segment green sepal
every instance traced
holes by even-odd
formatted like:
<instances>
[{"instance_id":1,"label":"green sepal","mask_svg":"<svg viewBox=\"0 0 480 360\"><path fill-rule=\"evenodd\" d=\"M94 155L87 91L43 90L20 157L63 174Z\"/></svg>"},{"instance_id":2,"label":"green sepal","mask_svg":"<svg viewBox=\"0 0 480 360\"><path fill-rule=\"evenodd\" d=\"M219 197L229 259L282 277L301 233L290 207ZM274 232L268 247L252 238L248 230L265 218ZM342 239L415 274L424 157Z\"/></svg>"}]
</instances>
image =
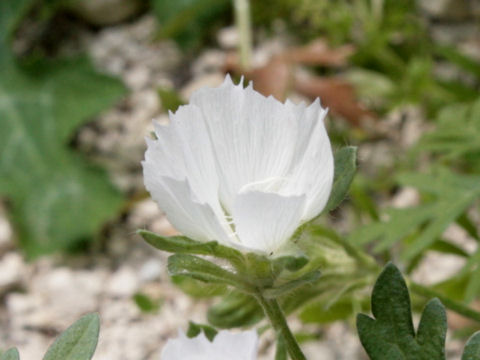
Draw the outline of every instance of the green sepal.
<instances>
[{"instance_id":1,"label":"green sepal","mask_svg":"<svg viewBox=\"0 0 480 360\"><path fill-rule=\"evenodd\" d=\"M90 314L82 317L64 332L60 336L50 347L42 360L90 360L93 356L97 345L99 332L100 321L97 314Z\"/></svg>"},{"instance_id":2,"label":"green sepal","mask_svg":"<svg viewBox=\"0 0 480 360\"><path fill-rule=\"evenodd\" d=\"M251 327L263 319L264 315L263 310L253 296L233 290L218 303L210 307L207 314L207 318L209 323L218 328Z\"/></svg>"},{"instance_id":3,"label":"green sepal","mask_svg":"<svg viewBox=\"0 0 480 360\"><path fill-rule=\"evenodd\" d=\"M352 146L346 146L335 152L334 159L334 177L331 194L323 213L330 212L340 205L340 203L344 200L355 175L356 169L357 148Z\"/></svg>"},{"instance_id":4,"label":"green sepal","mask_svg":"<svg viewBox=\"0 0 480 360\"><path fill-rule=\"evenodd\" d=\"M217 334L218 332L214 327L204 324L198 324L194 322L190 321L189 323L189 327L186 334L188 338L193 338L197 336L202 332L204 333L208 340L212 342Z\"/></svg>"},{"instance_id":5,"label":"green sepal","mask_svg":"<svg viewBox=\"0 0 480 360\"><path fill-rule=\"evenodd\" d=\"M480 360L480 331L472 335L469 340L468 340L463 353L461 360Z\"/></svg>"},{"instance_id":6,"label":"green sepal","mask_svg":"<svg viewBox=\"0 0 480 360\"><path fill-rule=\"evenodd\" d=\"M321 274L319 270L314 270L303 275L298 278L284 283L279 285L275 285L273 288L265 289L263 295L267 298L276 298L280 296L285 295L289 293L306 284L310 284L318 280Z\"/></svg>"},{"instance_id":7,"label":"green sepal","mask_svg":"<svg viewBox=\"0 0 480 360\"><path fill-rule=\"evenodd\" d=\"M400 272L393 264L389 263L384 269L377 280L373 290L372 299L372 312L375 319L363 314L357 315L357 328L361 342L369 356L373 360L445 360L445 340L447 325L445 309L438 299L433 299L425 306L416 335L413 326L409 294L406 284Z\"/></svg>"},{"instance_id":8,"label":"green sepal","mask_svg":"<svg viewBox=\"0 0 480 360\"><path fill-rule=\"evenodd\" d=\"M248 284L241 278L234 273L224 269L221 267L209 261L193 255L179 253L171 256L168 259L168 263L167 267L170 275L179 275L191 277L195 279L209 283L213 283L229 285L233 286L234 288L247 290Z\"/></svg>"},{"instance_id":9,"label":"green sepal","mask_svg":"<svg viewBox=\"0 0 480 360\"><path fill-rule=\"evenodd\" d=\"M309 261L309 260L304 254L300 254L296 256L293 255L289 256L281 256L276 258L272 260L273 265L277 272L280 272L285 269L291 272L297 271L303 268Z\"/></svg>"},{"instance_id":10,"label":"green sepal","mask_svg":"<svg viewBox=\"0 0 480 360\"><path fill-rule=\"evenodd\" d=\"M20 359L18 350L16 348L12 348L8 350L0 355L0 360L18 360Z\"/></svg>"},{"instance_id":11,"label":"green sepal","mask_svg":"<svg viewBox=\"0 0 480 360\"><path fill-rule=\"evenodd\" d=\"M179 236L165 237L146 230L138 230L138 234L149 244L157 249L173 253L204 255L209 255L228 260L234 265L242 264L243 260L243 256L242 253L235 249L222 245L215 241L202 242L194 240L184 236Z\"/></svg>"}]
</instances>

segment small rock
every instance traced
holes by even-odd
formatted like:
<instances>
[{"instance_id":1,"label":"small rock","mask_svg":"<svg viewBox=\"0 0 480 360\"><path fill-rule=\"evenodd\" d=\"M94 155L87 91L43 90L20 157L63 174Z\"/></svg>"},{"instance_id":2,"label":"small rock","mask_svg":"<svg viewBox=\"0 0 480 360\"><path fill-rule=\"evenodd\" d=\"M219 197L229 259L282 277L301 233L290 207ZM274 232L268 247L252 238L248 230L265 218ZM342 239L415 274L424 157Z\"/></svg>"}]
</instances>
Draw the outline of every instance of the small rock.
<instances>
[{"instance_id":1,"label":"small rock","mask_svg":"<svg viewBox=\"0 0 480 360\"><path fill-rule=\"evenodd\" d=\"M221 29L218 33L217 36L217 40L220 46L225 49L232 49L236 48L239 42L239 35L236 27L235 26L232 26Z\"/></svg>"},{"instance_id":2,"label":"small rock","mask_svg":"<svg viewBox=\"0 0 480 360\"><path fill-rule=\"evenodd\" d=\"M138 291L139 285L139 280L136 272L132 268L125 266L116 271L110 279L107 289L107 293L113 297L126 298L131 297Z\"/></svg>"},{"instance_id":3,"label":"small rock","mask_svg":"<svg viewBox=\"0 0 480 360\"><path fill-rule=\"evenodd\" d=\"M26 275L26 266L21 256L14 252L5 254L2 259L1 257L0 264L0 294L15 286L18 286L22 281L22 277Z\"/></svg>"},{"instance_id":4,"label":"small rock","mask_svg":"<svg viewBox=\"0 0 480 360\"><path fill-rule=\"evenodd\" d=\"M164 271L164 265L159 259L153 258L146 261L141 267L139 271L139 278L141 282L149 282L154 281L160 278Z\"/></svg>"},{"instance_id":5,"label":"small rock","mask_svg":"<svg viewBox=\"0 0 480 360\"><path fill-rule=\"evenodd\" d=\"M216 87L222 84L225 78L224 73L211 73L213 74L208 74L194 79L183 88L180 92L181 96L186 99L189 99L193 92L201 88L206 87Z\"/></svg>"}]
</instances>

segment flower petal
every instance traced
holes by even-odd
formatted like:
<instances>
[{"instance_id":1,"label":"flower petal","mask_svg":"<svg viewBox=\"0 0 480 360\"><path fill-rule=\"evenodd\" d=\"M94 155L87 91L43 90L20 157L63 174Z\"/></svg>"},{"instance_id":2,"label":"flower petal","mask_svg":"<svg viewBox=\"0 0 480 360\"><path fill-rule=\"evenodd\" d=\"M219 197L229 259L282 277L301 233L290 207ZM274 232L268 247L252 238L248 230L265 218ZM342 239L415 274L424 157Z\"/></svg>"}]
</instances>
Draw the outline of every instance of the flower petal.
<instances>
[{"instance_id":1,"label":"flower petal","mask_svg":"<svg viewBox=\"0 0 480 360\"><path fill-rule=\"evenodd\" d=\"M207 125L216 159L220 182L220 198L223 206L231 214L235 196L244 185L269 178L285 176L291 167L299 132L298 117L303 110L302 106L296 106L291 103L283 104L271 97L267 98L257 92L250 86L244 89L242 84L234 85L228 76L225 81L220 87L213 89L200 89L192 95L191 102L200 108Z\"/></svg>"},{"instance_id":2,"label":"flower petal","mask_svg":"<svg viewBox=\"0 0 480 360\"><path fill-rule=\"evenodd\" d=\"M187 338L181 331L178 338L169 340L162 351L161 360L223 360L227 359L232 360L255 360L257 355L258 341L258 337L255 331L247 331L239 333L235 333L223 330L219 332L211 343L203 333L194 338Z\"/></svg>"},{"instance_id":3,"label":"flower petal","mask_svg":"<svg viewBox=\"0 0 480 360\"><path fill-rule=\"evenodd\" d=\"M192 192L188 182L185 180L181 181L167 177L159 176L152 167L144 165L144 172L145 184L152 197L159 205L166 215L171 224L179 231L188 237L201 241L215 240L225 244L225 245L232 246L227 230L230 226L221 222L210 205L197 202Z\"/></svg>"},{"instance_id":4,"label":"flower petal","mask_svg":"<svg viewBox=\"0 0 480 360\"><path fill-rule=\"evenodd\" d=\"M274 193L246 189L239 194L236 199L233 210L233 218L236 228L237 236L242 246L269 255L274 255L288 241L300 224L300 221L303 214L306 200L305 195L295 196L284 196Z\"/></svg>"},{"instance_id":5,"label":"flower petal","mask_svg":"<svg viewBox=\"0 0 480 360\"><path fill-rule=\"evenodd\" d=\"M304 122L315 125L311 129L309 137L304 139L305 147L297 149L296 160L293 164L294 166L288 182L281 193L284 194L306 194L307 202L306 201L305 213L302 217L303 222L307 221L315 217L322 211L326 204L330 195L334 173L334 163L332 151L328 135L324 125L324 120L327 110L322 108L317 100L307 109L307 113L305 117Z\"/></svg>"},{"instance_id":6,"label":"flower petal","mask_svg":"<svg viewBox=\"0 0 480 360\"><path fill-rule=\"evenodd\" d=\"M158 140L147 140L148 147L145 157L144 166L154 167L159 175L181 180L188 179L190 186L198 201L209 204L216 210L220 210L218 199L218 191L219 183L216 171L216 167L209 137L200 109L193 105L182 106L175 114L170 114L170 124L166 125L155 124L155 130ZM223 212L217 214L223 216Z\"/></svg>"}]
</instances>

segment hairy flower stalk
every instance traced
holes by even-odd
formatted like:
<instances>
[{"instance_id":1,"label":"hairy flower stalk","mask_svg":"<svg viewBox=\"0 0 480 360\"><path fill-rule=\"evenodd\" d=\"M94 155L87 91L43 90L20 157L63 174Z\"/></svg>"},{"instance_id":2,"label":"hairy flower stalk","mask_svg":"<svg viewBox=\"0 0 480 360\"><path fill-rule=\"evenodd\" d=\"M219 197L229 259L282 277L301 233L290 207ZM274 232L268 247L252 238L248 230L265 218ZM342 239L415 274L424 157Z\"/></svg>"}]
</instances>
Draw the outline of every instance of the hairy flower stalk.
<instances>
[{"instance_id":1,"label":"hairy flower stalk","mask_svg":"<svg viewBox=\"0 0 480 360\"><path fill-rule=\"evenodd\" d=\"M322 212L330 195L334 172L334 162L330 143L323 121L327 111L321 107L318 99L310 105L279 102L272 97L267 98L253 90L252 83L245 89L242 84L235 85L228 76L219 88L203 88L193 94L188 105L180 107L176 113L170 113L170 123L166 125L155 124L155 139L147 138L148 146L143 164L146 187L174 227L189 238L201 242L215 241L224 246L233 248L246 255L247 265L237 268L238 276L194 257L172 257L169 270L188 265L188 271L207 271L195 276L205 280L218 279L253 295L262 307L277 334L284 339L284 344L292 359L297 360L305 359L285 320L277 301L265 292L274 284L275 274L269 275L274 266L257 263L248 253L254 253L262 258L274 259L291 255L290 240L298 228Z\"/></svg>"}]
</instances>

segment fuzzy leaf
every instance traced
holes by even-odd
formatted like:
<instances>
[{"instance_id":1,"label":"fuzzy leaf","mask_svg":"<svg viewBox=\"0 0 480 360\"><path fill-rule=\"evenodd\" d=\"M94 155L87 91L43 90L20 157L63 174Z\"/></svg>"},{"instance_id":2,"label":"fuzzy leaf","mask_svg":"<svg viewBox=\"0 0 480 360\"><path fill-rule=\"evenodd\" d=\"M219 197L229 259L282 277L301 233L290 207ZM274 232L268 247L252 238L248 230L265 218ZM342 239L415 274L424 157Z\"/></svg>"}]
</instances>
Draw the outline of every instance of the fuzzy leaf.
<instances>
[{"instance_id":1,"label":"fuzzy leaf","mask_svg":"<svg viewBox=\"0 0 480 360\"><path fill-rule=\"evenodd\" d=\"M163 237L163 236L144 230L139 230L138 234L142 236L144 240L157 249L173 253L205 255L209 255L228 260L235 264L241 263L243 256L239 251L232 248L221 245L217 241L202 242L190 239L184 236Z\"/></svg>"},{"instance_id":2,"label":"fuzzy leaf","mask_svg":"<svg viewBox=\"0 0 480 360\"><path fill-rule=\"evenodd\" d=\"M18 351L16 348L11 348L5 352L0 354L0 360L18 360L20 359Z\"/></svg>"},{"instance_id":3,"label":"fuzzy leaf","mask_svg":"<svg viewBox=\"0 0 480 360\"><path fill-rule=\"evenodd\" d=\"M246 285L243 280L235 274L222 268L219 266L207 260L192 255L184 254L176 254L168 257L168 265L167 265L170 275L179 275L192 277L192 278L209 283L214 283L230 285L236 288L242 288Z\"/></svg>"},{"instance_id":4,"label":"fuzzy leaf","mask_svg":"<svg viewBox=\"0 0 480 360\"><path fill-rule=\"evenodd\" d=\"M20 65L14 58L9 48L8 35L15 23L12 19L17 21L31 2L12 0L1 0L0 6L0 133L0 195L11 199L13 221L19 233L19 241L30 257L74 246L78 243L91 239L102 224L114 215L122 203L122 196L112 185L104 171L88 162L67 146L78 126L90 120L92 116L109 106L124 93L124 88L120 82L110 77L96 73L90 63L82 58L52 61L32 61L27 65Z\"/></svg>"},{"instance_id":5,"label":"fuzzy leaf","mask_svg":"<svg viewBox=\"0 0 480 360\"><path fill-rule=\"evenodd\" d=\"M480 360L480 332L476 332L475 334L471 336L466 345L461 360Z\"/></svg>"},{"instance_id":6,"label":"fuzzy leaf","mask_svg":"<svg viewBox=\"0 0 480 360\"><path fill-rule=\"evenodd\" d=\"M328 212L338 207L345 197L353 180L356 170L356 160L357 148L355 147L349 146L338 150L335 154L335 169L334 180L330 197L326 206L323 212Z\"/></svg>"},{"instance_id":7,"label":"fuzzy leaf","mask_svg":"<svg viewBox=\"0 0 480 360\"><path fill-rule=\"evenodd\" d=\"M98 315L94 314L90 314L81 318L64 332L60 336L52 345L48 350L43 360L89 360L93 357L97 344L99 332L99 327L100 323Z\"/></svg>"},{"instance_id":8,"label":"fuzzy leaf","mask_svg":"<svg viewBox=\"0 0 480 360\"><path fill-rule=\"evenodd\" d=\"M414 329L412 320L409 293L406 285L399 270L392 264L388 264L379 276L373 290L372 299L372 312L375 318L373 319L363 314L359 314L357 318L357 329L363 346L372 360L445 360L445 339L447 327L446 314L443 306L438 299L431 300L424 309L417 334Z\"/></svg>"},{"instance_id":9,"label":"fuzzy leaf","mask_svg":"<svg viewBox=\"0 0 480 360\"><path fill-rule=\"evenodd\" d=\"M257 302L252 296L233 290L218 303L209 308L207 315L208 322L218 328L250 327L262 320L264 316L263 310Z\"/></svg>"}]
</instances>

